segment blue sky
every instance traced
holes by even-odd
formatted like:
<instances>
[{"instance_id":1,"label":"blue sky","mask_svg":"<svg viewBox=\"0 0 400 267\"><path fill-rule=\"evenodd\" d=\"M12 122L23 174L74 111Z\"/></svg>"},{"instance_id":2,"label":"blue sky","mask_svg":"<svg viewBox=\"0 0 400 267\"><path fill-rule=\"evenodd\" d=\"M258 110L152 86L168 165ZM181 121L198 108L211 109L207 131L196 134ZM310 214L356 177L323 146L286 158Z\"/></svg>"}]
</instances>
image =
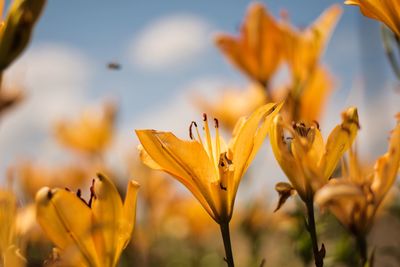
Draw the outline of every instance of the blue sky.
<instances>
[{"instance_id":1,"label":"blue sky","mask_svg":"<svg viewBox=\"0 0 400 267\"><path fill-rule=\"evenodd\" d=\"M45 159L59 153L56 145L48 141L51 134L51 122L58 116L74 116L86 105L98 102L106 96L111 96L118 100L120 105L119 126L122 145L130 139L133 148L136 141L132 133L135 128L151 127L184 132L189 121L201 113L191 107L189 99L191 89L204 90L206 95L224 85L246 86L246 78L229 65L212 44L212 35L218 31L236 34L250 1L142 1L83 1L79 0L59 1L51 0L37 26L29 49L14 65L9 72L26 87L30 99L19 109L5 118L0 127L0 146L4 152L0 157L0 170L23 155L30 157L41 155ZM377 22L362 17L356 7L343 6L344 12L323 59L336 77L337 87L326 115L329 127L339 121L339 111L347 105L359 104L369 96L379 96L372 99L381 101L382 110L377 114L365 108L363 112L370 122L364 129L373 129L363 139L376 138L369 145L371 151L375 151L373 144L385 141L387 132L393 124L393 116L398 94L393 97L387 88L395 83L384 57L379 38L379 26ZM292 22L300 27L308 26L327 6L342 1L314 0L273 0L263 1L276 17L282 9L288 10ZM118 61L122 66L121 71L111 71L105 67L109 61ZM168 48L163 55L164 60L151 59L164 48ZM160 38L154 43L154 32L159 33ZM362 92L351 90L361 84ZM171 25L171 30L163 28L159 25ZM367 108L371 102L363 101ZM381 91L389 92L382 97ZM384 114L388 120L380 119ZM379 135L378 128L385 134Z\"/></svg>"}]
</instances>

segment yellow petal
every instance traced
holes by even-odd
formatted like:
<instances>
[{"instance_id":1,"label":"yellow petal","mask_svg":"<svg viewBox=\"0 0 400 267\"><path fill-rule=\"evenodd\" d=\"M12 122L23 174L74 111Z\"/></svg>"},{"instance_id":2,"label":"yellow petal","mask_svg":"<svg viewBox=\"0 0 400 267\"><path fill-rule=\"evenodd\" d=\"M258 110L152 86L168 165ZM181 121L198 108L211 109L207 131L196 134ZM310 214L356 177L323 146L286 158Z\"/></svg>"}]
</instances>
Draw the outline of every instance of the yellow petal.
<instances>
[{"instance_id":1,"label":"yellow petal","mask_svg":"<svg viewBox=\"0 0 400 267\"><path fill-rule=\"evenodd\" d=\"M322 113L326 102L333 88L333 83L332 78L329 73L325 68L318 67L310 78L307 82L304 89L302 90L300 112L300 119L304 121L309 122L320 119Z\"/></svg>"},{"instance_id":2,"label":"yellow petal","mask_svg":"<svg viewBox=\"0 0 400 267\"><path fill-rule=\"evenodd\" d=\"M36 208L37 220L43 230L49 239L58 247L62 250L66 250L73 246L77 247L76 251L85 262L90 266L98 266L97 254L92 237L92 214L90 208L80 199L71 192L61 189L55 189L51 190L45 187L38 191L36 198Z\"/></svg>"},{"instance_id":3,"label":"yellow petal","mask_svg":"<svg viewBox=\"0 0 400 267\"><path fill-rule=\"evenodd\" d=\"M240 120L238 123L240 128L235 127L235 134L230 143L228 157L232 161L234 170L233 177L230 183L228 182L230 189L233 185L233 190L228 190L231 208L229 209L233 209L234 200L241 179L253 160L266 137L268 133L272 119L279 111L283 104L269 103L263 106L262 106L252 113L246 121Z\"/></svg>"},{"instance_id":4,"label":"yellow petal","mask_svg":"<svg viewBox=\"0 0 400 267\"><path fill-rule=\"evenodd\" d=\"M202 145L196 141L184 141L179 139L171 133L167 132L160 132L153 130L136 130L136 133L144 149L157 165L176 178L190 190L203 206L210 215L215 219L216 209L213 205L213 201L210 192L210 184L218 180L215 168L208 156Z\"/></svg>"},{"instance_id":5,"label":"yellow petal","mask_svg":"<svg viewBox=\"0 0 400 267\"><path fill-rule=\"evenodd\" d=\"M96 242L101 242L104 244L95 244L102 256L102 260L106 266L112 266L118 259L120 255L116 255L117 249L119 242L123 242L125 244L120 238L120 230L122 222L123 206L120 196L114 184L106 177L99 173L94 182L94 194L95 196L92 203L92 210L94 217L94 231L97 238Z\"/></svg>"},{"instance_id":6,"label":"yellow petal","mask_svg":"<svg viewBox=\"0 0 400 267\"><path fill-rule=\"evenodd\" d=\"M121 228L120 233L121 240L118 244L118 252L125 248L128 244L131 238L132 233L134 229L136 217L136 209L137 195L140 185L136 181L132 180L128 183L127 190L123 206L123 215Z\"/></svg>"},{"instance_id":7,"label":"yellow petal","mask_svg":"<svg viewBox=\"0 0 400 267\"><path fill-rule=\"evenodd\" d=\"M400 19L398 15L400 12L400 3L396 0L387 0L383 1L371 0L348 0L344 3L350 5L355 5L359 6L361 11L363 15L373 19L378 20L382 22L388 26L397 36L400 36Z\"/></svg>"},{"instance_id":8,"label":"yellow petal","mask_svg":"<svg viewBox=\"0 0 400 267\"><path fill-rule=\"evenodd\" d=\"M21 253L20 249L19 249L13 245L11 245L7 250L4 255L3 257L4 265L2 265L0 266L7 267L22 267L26 266L27 262L23 255Z\"/></svg>"},{"instance_id":9,"label":"yellow petal","mask_svg":"<svg viewBox=\"0 0 400 267\"><path fill-rule=\"evenodd\" d=\"M375 195L376 199L377 205L382 201L384 197L395 182L397 176L400 163L400 122L398 122L396 126L391 135L388 151L385 155L378 159L375 166L375 170L374 179L371 187Z\"/></svg>"},{"instance_id":10,"label":"yellow petal","mask_svg":"<svg viewBox=\"0 0 400 267\"><path fill-rule=\"evenodd\" d=\"M241 126L236 130L237 134L233 138L230 144L230 150L232 154L227 156L230 157L234 165L235 171L235 183L238 184L241 178L251 163L268 133L270 126L272 120L282 107L283 103L277 104L273 103L269 103L259 108L251 114L247 120L239 122Z\"/></svg>"},{"instance_id":11,"label":"yellow petal","mask_svg":"<svg viewBox=\"0 0 400 267\"><path fill-rule=\"evenodd\" d=\"M283 119L281 115L276 115L271 124L269 133L271 146L275 157L284 172L299 195L303 198L305 197L305 180L304 175L298 163L293 156L285 139L284 132Z\"/></svg>"},{"instance_id":12,"label":"yellow petal","mask_svg":"<svg viewBox=\"0 0 400 267\"><path fill-rule=\"evenodd\" d=\"M342 123L334 128L328 138L325 149L325 153L321 160L321 162L319 165L321 169L324 174L324 179L327 180L329 179L337 165L340 159L343 155L350 147L354 140L359 128L359 122L357 110L356 108L348 108L342 115Z\"/></svg>"},{"instance_id":13,"label":"yellow petal","mask_svg":"<svg viewBox=\"0 0 400 267\"><path fill-rule=\"evenodd\" d=\"M4 254L12 242L14 238L14 226L17 209L16 203L16 199L13 193L7 190L0 189L0 220L1 224L0 231L0 255Z\"/></svg>"},{"instance_id":14,"label":"yellow petal","mask_svg":"<svg viewBox=\"0 0 400 267\"><path fill-rule=\"evenodd\" d=\"M342 11L339 5L332 5L320 15L320 17L309 27L305 30L300 32L299 31L288 26L286 30L286 50L289 65L296 81L303 81L307 79L310 73L312 73L317 65L336 24L342 12Z\"/></svg>"},{"instance_id":15,"label":"yellow petal","mask_svg":"<svg viewBox=\"0 0 400 267\"><path fill-rule=\"evenodd\" d=\"M143 147L142 145L138 145L139 156L141 161L150 168L156 170L163 170L163 168L156 162L152 159Z\"/></svg>"},{"instance_id":16,"label":"yellow petal","mask_svg":"<svg viewBox=\"0 0 400 267\"><path fill-rule=\"evenodd\" d=\"M216 44L229 60L237 67L252 79L264 85L266 84L281 62L283 51L281 48L282 40L281 30L278 24L265 8L262 4L256 3L251 5L249 9L242 27L240 36L237 38L226 35L219 35L216 40Z\"/></svg>"},{"instance_id":17,"label":"yellow petal","mask_svg":"<svg viewBox=\"0 0 400 267\"><path fill-rule=\"evenodd\" d=\"M342 224L348 227L352 227L356 226L355 223L359 225L366 222L359 221L358 219L361 219L360 215L367 204L367 202L363 192L360 187L347 181L343 179L332 179L330 182L319 190L317 192L315 196L315 203L321 207L325 207L330 209L333 214L337 217Z\"/></svg>"},{"instance_id":18,"label":"yellow petal","mask_svg":"<svg viewBox=\"0 0 400 267\"><path fill-rule=\"evenodd\" d=\"M4 9L5 0L0 0L0 22L2 22Z\"/></svg>"}]
</instances>

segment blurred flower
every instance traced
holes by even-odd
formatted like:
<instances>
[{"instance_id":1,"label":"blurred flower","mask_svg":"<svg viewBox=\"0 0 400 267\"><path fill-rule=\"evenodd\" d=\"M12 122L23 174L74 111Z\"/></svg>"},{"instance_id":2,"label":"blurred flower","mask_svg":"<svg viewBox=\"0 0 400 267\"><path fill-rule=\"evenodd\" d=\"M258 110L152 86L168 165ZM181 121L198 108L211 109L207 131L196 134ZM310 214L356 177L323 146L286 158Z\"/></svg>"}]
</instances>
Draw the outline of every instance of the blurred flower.
<instances>
[{"instance_id":1,"label":"blurred flower","mask_svg":"<svg viewBox=\"0 0 400 267\"><path fill-rule=\"evenodd\" d=\"M90 200L87 204L80 196L80 191L75 194L65 189L50 189L46 187L41 189L36 196L36 205L37 219L43 230L49 238L62 252L62 260L67 262L73 266L99 266L112 267L117 265L122 251L129 243L134 226L136 214L136 199L139 186L134 180L129 182L124 203L123 203L115 186L109 179L99 174L97 178L93 181Z\"/></svg>"},{"instance_id":2,"label":"blurred flower","mask_svg":"<svg viewBox=\"0 0 400 267\"><path fill-rule=\"evenodd\" d=\"M24 99L24 94L20 88L10 88L10 89L1 87L3 88L0 88L0 116L6 111L11 108L15 106L19 103ZM0 87L1 85L1 80L0 82Z\"/></svg>"},{"instance_id":3,"label":"blurred flower","mask_svg":"<svg viewBox=\"0 0 400 267\"><path fill-rule=\"evenodd\" d=\"M59 142L68 147L85 153L94 154L101 154L110 142L113 135L116 113L116 107L113 103L107 102L101 108L101 110L94 108L85 110L79 119L75 121L60 121L56 124L55 131L55 135Z\"/></svg>"},{"instance_id":4,"label":"blurred flower","mask_svg":"<svg viewBox=\"0 0 400 267\"><path fill-rule=\"evenodd\" d=\"M270 140L275 157L291 184L287 189L286 192L280 191L281 197L287 197L286 193L290 193L292 185L304 202L311 201L316 190L325 184L331 176L344 152L350 147L357 133L359 127L357 109L355 108L348 108L342 115L342 123L334 128L330 134L325 145L321 133L317 124L311 126L301 122L295 123L291 126L286 124L280 115L275 117L270 127ZM287 137L287 132L291 135Z\"/></svg>"},{"instance_id":5,"label":"blurred flower","mask_svg":"<svg viewBox=\"0 0 400 267\"><path fill-rule=\"evenodd\" d=\"M25 266L26 261L22 255L16 244L16 220L17 210L16 199L13 193L7 190L0 189L0 221L1 225L0 230L0 266L9 267L19 267Z\"/></svg>"},{"instance_id":6,"label":"blurred flower","mask_svg":"<svg viewBox=\"0 0 400 267\"><path fill-rule=\"evenodd\" d=\"M397 0L346 0L344 4L350 5L354 5L359 6L361 11L363 15L368 17L382 22L393 31L396 35L400 37L400 2Z\"/></svg>"},{"instance_id":7,"label":"blurred flower","mask_svg":"<svg viewBox=\"0 0 400 267\"><path fill-rule=\"evenodd\" d=\"M356 235L364 235L369 231L376 213L380 205L395 181L398 173L397 173L400 163L400 122L399 120L391 135L388 151L376 161L373 173L365 173L359 163L357 156L354 152L350 153L349 169L343 178L333 179L317 192L315 200L320 206L329 208L330 210L346 228Z\"/></svg>"},{"instance_id":8,"label":"blurred flower","mask_svg":"<svg viewBox=\"0 0 400 267\"><path fill-rule=\"evenodd\" d=\"M255 3L250 6L246 17L241 29L241 33L239 37L234 37L227 35L218 35L216 39L216 44L229 60L237 67L246 74L253 80L260 83L262 86L266 87L270 79L280 64L283 57L282 41L282 31L279 25L275 20L268 12L263 5L259 3Z\"/></svg>"},{"instance_id":9,"label":"blurred flower","mask_svg":"<svg viewBox=\"0 0 400 267\"><path fill-rule=\"evenodd\" d=\"M299 120L309 122L319 120L322 114L327 99L333 88L333 80L329 73L325 68L318 66L315 70L303 84L293 84L289 90L281 90L286 92L285 105L283 108L283 112L284 116L287 121L297 121Z\"/></svg>"},{"instance_id":10,"label":"blurred flower","mask_svg":"<svg viewBox=\"0 0 400 267\"><path fill-rule=\"evenodd\" d=\"M39 189L45 186L52 188L57 187L64 187L67 183L71 189L77 188L83 184L88 179L86 179L88 172L84 167L76 165L64 166L59 166L52 168L39 165L28 161L17 164L13 169L25 195L34 200L36 194Z\"/></svg>"},{"instance_id":11,"label":"blurred flower","mask_svg":"<svg viewBox=\"0 0 400 267\"><path fill-rule=\"evenodd\" d=\"M213 103L209 102L200 96L196 96L194 100L196 105L202 110L218 119L221 124L229 129L233 129L240 117L249 115L250 114L259 107L267 103L267 97L264 89L259 84L253 83L244 90L234 90L232 89L223 91L217 101Z\"/></svg>"},{"instance_id":12,"label":"blurred flower","mask_svg":"<svg viewBox=\"0 0 400 267\"><path fill-rule=\"evenodd\" d=\"M171 232L175 233L179 230L181 235L188 236L198 239L201 238L205 238L208 234L212 232L213 228L210 227L213 222L205 211L200 207L195 199L187 197L175 197L168 207L168 210L165 214L163 220L165 224L169 225L168 230ZM173 222L177 220L181 222L182 226L180 229L176 229L176 225L167 222ZM184 228L188 230L184 234L181 230Z\"/></svg>"},{"instance_id":13,"label":"blurred flower","mask_svg":"<svg viewBox=\"0 0 400 267\"><path fill-rule=\"evenodd\" d=\"M270 122L273 117L280 109L282 105L270 103L259 108L246 119L241 119L235 128L232 139L228 147L219 133L218 120L215 119L215 140L212 140L208 123L207 117L204 113L204 123L205 139L202 139L195 122L191 122L190 133L191 141L182 141L170 132L161 132L153 130L135 130L142 145L142 161L152 168L162 170L172 175L189 189L215 221L220 224L228 223L231 219L235 197L241 179L256 154L268 132ZM197 138L192 134L193 126L196 131Z\"/></svg>"},{"instance_id":14,"label":"blurred flower","mask_svg":"<svg viewBox=\"0 0 400 267\"><path fill-rule=\"evenodd\" d=\"M31 37L32 30L42 11L47 0L13 0L5 20L1 22L0 29L0 73L8 67L21 53L27 45ZM0 0L0 20L3 13L4 4L5 0Z\"/></svg>"},{"instance_id":15,"label":"blurred flower","mask_svg":"<svg viewBox=\"0 0 400 267\"><path fill-rule=\"evenodd\" d=\"M294 28L288 23L284 24L285 40L285 57L287 60L295 82L305 81L314 70L318 64L321 56L325 48L335 26L342 12L342 10L339 5L334 5L329 8L310 26L304 30L299 30Z\"/></svg>"}]
</instances>

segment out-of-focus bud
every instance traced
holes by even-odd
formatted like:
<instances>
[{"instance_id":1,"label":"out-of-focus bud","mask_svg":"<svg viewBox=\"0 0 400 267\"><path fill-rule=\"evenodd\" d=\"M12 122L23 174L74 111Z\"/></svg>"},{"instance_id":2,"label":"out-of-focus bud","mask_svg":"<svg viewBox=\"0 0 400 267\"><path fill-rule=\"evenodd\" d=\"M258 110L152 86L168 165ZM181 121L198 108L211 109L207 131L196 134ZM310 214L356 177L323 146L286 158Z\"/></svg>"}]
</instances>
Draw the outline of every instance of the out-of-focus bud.
<instances>
[{"instance_id":1,"label":"out-of-focus bud","mask_svg":"<svg viewBox=\"0 0 400 267\"><path fill-rule=\"evenodd\" d=\"M11 5L10 9L5 20L0 27L0 71L2 71L8 67L21 53L27 45L31 36L33 28L41 13L46 2L46 0L14 0Z\"/></svg>"}]
</instances>

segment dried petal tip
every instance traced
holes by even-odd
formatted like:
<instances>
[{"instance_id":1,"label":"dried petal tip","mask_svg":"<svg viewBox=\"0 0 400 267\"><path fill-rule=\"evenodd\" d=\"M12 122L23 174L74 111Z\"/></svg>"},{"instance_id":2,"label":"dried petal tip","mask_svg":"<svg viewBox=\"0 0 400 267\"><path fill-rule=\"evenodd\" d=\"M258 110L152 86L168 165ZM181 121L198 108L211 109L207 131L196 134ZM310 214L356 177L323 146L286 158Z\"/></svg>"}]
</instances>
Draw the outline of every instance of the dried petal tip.
<instances>
[{"instance_id":1,"label":"dried petal tip","mask_svg":"<svg viewBox=\"0 0 400 267\"><path fill-rule=\"evenodd\" d=\"M295 189L288 183L282 182L280 182L276 184L275 189L278 192L279 196L279 201L276 208L275 208L274 212L278 211L283 205L289 197L293 195L295 193Z\"/></svg>"},{"instance_id":2,"label":"dried petal tip","mask_svg":"<svg viewBox=\"0 0 400 267\"><path fill-rule=\"evenodd\" d=\"M344 122L347 123L353 124L353 123L358 127L356 128L360 129L358 113L357 108L353 107L352 107L350 108L349 108L345 111L342 113L342 117Z\"/></svg>"}]
</instances>

